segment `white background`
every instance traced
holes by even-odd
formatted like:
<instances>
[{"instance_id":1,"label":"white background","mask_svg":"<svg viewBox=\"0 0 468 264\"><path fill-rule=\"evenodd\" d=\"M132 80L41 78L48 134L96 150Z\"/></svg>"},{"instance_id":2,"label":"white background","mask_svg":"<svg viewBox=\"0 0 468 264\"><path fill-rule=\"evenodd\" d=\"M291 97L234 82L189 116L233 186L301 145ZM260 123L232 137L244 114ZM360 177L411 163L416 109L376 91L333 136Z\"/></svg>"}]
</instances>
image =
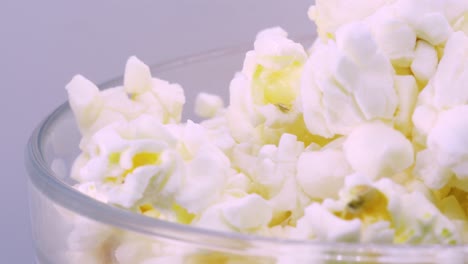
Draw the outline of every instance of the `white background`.
<instances>
[{"instance_id":1,"label":"white background","mask_svg":"<svg viewBox=\"0 0 468 264\"><path fill-rule=\"evenodd\" d=\"M26 186L27 176L23 163L23 153L28 136L39 122L58 105L66 100L64 86L74 74L81 73L93 81L99 83L121 74L127 57L134 55L151 64L172 58L216 48L252 41L257 31L266 27L281 26L295 36L315 32L314 26L307 18L306 11L313 0L232 0L136 1L86 0L74 1L44 0L40 1L2 0L0 4L0 80L1 88L0 107L0 263L32 263L33 257L30 233Z\"/></svg>"}]
</instances>

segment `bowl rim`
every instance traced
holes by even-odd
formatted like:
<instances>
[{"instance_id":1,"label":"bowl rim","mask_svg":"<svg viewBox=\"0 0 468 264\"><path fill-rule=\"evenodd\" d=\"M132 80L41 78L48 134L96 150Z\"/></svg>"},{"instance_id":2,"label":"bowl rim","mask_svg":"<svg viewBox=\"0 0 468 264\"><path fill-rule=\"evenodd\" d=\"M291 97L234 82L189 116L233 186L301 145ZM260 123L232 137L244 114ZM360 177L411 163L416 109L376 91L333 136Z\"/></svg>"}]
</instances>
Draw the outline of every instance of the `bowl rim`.
<instances>
[{"instance_id":1,"label":"bowl rim","mask_svg":"<svg viewBox=\"0 0 468 264\"><path fill-rule=\"evenodd\" d=\"M60 180L46 163L42 147L44 137L60 116L71 110L67 100L59 106L38 125L29 138L25 151L25 164L27 169L29 181L44 195L50 200L71 211L101 223L129 231L160 238L164 238L211 248L219 248L225 251L230 250L264 250L271 255L272 248L288 250L294 250L303 249L310 253L311 250L337 252L343 253L351 251L354 255L358 252L392 252L397 250L400 257L406 253L413 255L416 250L419 258L422 252L429 252L445 250L461 250L468 255L468 244L450 245L431 244L427 245L410 245L388 244L321 242L309 240L297 240L219 231L190 226L148 217L141 215L100 202L82 193ZM231 47L216 49L189 56L185 56L163 62L150 67L153 74L164 72L188 64L192 64L239 53L244 53L252 47L250 43ZM121 76L102 83L99 88L107 88L122 80ZM310 35L294 38L301 40L309 40L314 39Z\"/></svg>"}]
</instances>

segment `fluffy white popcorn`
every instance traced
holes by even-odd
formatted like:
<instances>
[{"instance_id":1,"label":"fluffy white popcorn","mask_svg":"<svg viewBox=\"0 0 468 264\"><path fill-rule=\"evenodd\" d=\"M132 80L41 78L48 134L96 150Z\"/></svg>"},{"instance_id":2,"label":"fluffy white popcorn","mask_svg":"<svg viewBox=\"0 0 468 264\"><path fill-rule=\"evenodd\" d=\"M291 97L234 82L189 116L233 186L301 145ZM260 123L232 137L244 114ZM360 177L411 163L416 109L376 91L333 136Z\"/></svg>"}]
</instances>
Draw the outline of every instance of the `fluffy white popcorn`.
<instances>
[{"instance_id":1,"label":"fluffy white popcorn","mask_svg":"<svg viewBox=\"0 0 468 264\"><path fill-rule=\"evenodd\" d=\"M465 86L468 75L468 69L467 64L464 59L468 54L468 37L460 32L458 32L453 34L447 42L444 51L444 55L440 61L437 72L434 75L432 84L434 87L434 105L440 109L441 109L467 103L468 101L468 92Z\"/></svg>"},{"instance_id":2,"label":"fluffy white popcorn","mask_svg":"<svg viewBox=\"0 0 468 264\"><path fill-rule=\"evenodd\" d=\"M446 41L452 31L449 22L445 16L444 11L444 0L412 0L410 1L400 0L395 3L395 8L396 14L408 23L416 31L418 38L422 39L428 42L432 45L439 45Z\"/></svg>"},{"instance_id":3,"label":"fluffy white popcorn","mask_svg":"<svg viewBox=\"0 0 468 264\"><path fill-rule=\"evenodd\" d=\"M461 180L468 180L468 162L467 158L468 152L465 145L468 140L468 106L465 105L452 108L439 114L439 116L434 126L430 132L427 139L427 149L419 154L417 162L418 174L430 188L440 189L450 181L451 177L456 177Z\"/></svg>"},{"instance_id":4,"label":"fluffy white popcorn","mask_svg":"<svg viewBox=\"0 0 468 264\"><path fill-rule=\"evenodd\" d=\"M82 133L89 127L91 126L98 116L103 104L102 99L99 95L99 90L97 86L87 79L80 75L76 75L67 85L66 87L68 94L69 102L79 126Z\"/></svg>"},{"instance_id":5,"label":"fluffy white popcorn","mask_svg":"<svg viewBox=\"0 0 468 264\"><path fill-rule=\"evenodd\" d=\"M309 131L314 134L329 138L335 135L346 135L350 133L353 127L369 120L379 118L385 120L391 120L397 107L398 99L394 86L392 66L388 59L377 49L376 43L367 25L363 23L353 23L340 28L336 35L336 42L331 40L326 43L317 43L304 68L301 85L302 102L305 122Z\"/></svg>"},{"instance_id":6,"label":"fluffy white popcorn","mask_svg":"<svg viewBox=\"0 0 468 264\"><path fill-rule=\"evenodd\" d=\"M130 121L135 119L144 114L150 115L163 123L177 123L181 120L182 107L185 102L185 99L182 88L176 84L169 84L168 82L151 77L148 66L135 57L131 57L128 62L126 68L125 83L125 87L117 87L100 91L93 83L81 76L77 75L72 80L67 86L67 90L70 98L70 104L73 111L77 117L78 124L83 135L82 145L86 145L89 138L96 132L110 124L121 121Z\"/></svg>"},{"instance_id":7,"label":"fluffy white popcorn","mask_svg":"<svg viewBox=\"0 0 468 264\"><path fill-rule=\"evenodd\" d=\"M411 135L412 131L412 124L411 122L414 111L416 105L418 93L418 86L416 81L414 77L410 75L404 75L402 76L396 76L394 80L395 80L395 88L398 96L399 102L396 114L394 120L395 128L402 132L407 137Z\"/></svg>"},{"instance_id":8,"label":"fluffy white popcorn","mask_svg":"<svg viewBox=\"0 0 468 264\"><path fill-rule=\"evenodd\" d=\"M109 260L113 259L114 245L115 247L114 241L118 239L118 233L113 228L78 215L73 215L72 225L72 229L68 236L67 241L68 251L67 253L69 260L75 261L72 263L81 263L78 261L88 261L85 263L102 263L109 262Z\"/></svg>"},{"instance_id":9,"label":"fluffy white popcorn","mask_svg":"<svg viewBox=\"0 0 468 264\"><path fill-rule=\"evenodd\" d=\"M145 264L168 263L180 264L185 263L184 259L193 252L196 254L196 249L180 243L175 243L160 239L156 239L146 236L133 233L124 233L119 239L119 244L116 246L114 256L116 263L123 264L131 264L136 263L140 264L147 263Z\"/></svg>"},{"instance_id":10,"label":"fluffy white popcorn","mask_svg":"<svg viewBox=\"0 0 468 264\"><path fill-rule=\"evenodd\" d=\"M316 239L320 241L349 242L356 242L360 240L361 221L358 219L348 220L344 220L336 216L331 212L326 209L319 204L313 203L305 209L305 214L303 218L299 219L297 226L297 231L301 239Z\"/></svg>"},{"instance_id":11,"label":"fluffy white popcorn","mask_svg":"<svg viewBox=\"0 0 468 264\"><path fill-rule=\"evenodd\" d=\"M362 233L361 242L366 243L389 244L393 242L393 240L395 233L391 226L391 223L387 221L378 221L378 222L371 224L364 229Z\"/></svg>"},{"instance_id":12,"label":"fluffy white popcorn","mask_svg":"<svg viewBox=\"0 0 468 264\"><path fill-rule=\"evenodd\" d=\"M343 186L345 177L352 172L352 170L346 159L345 155L341 149L329 148L325 148L319 151L315 151L303 152L299 158L297 165L297 179L301 187L308 196L315 199L337 198L338 192Z\"/></svg>"},{"instance_id":13,"label":"fluffy white popcorn","mask_svg":"<svg viewBox=\"0 0 468 264\"><path fill-rule=\"evenodd\" d=\"M261 227L267 225L270 221L272 217L272 209L266 200L256 194L251 194L228 203L221 209L222 215L227 222L232 226L240 230L247 230Z\"/></svg>"},{"instance_id":14,"label":"fluffy white popcorn","mask_svg":"<svg viewBox=\"0 0 468 264\"><path fill-rule=\"evenodd\" d=\"M115 205L145 216L218 231L317 241L392 244L459 244L468 241L468 106L468 73L466 59L468 52L468 3L463 0L358 0L318 0L308 13L317 23L319 37L308 51L290 39L282 28L270 28L257 34L253 50L247 52L241 72L237 73L230 84L230 106L224 106L221 97L201 92L195 100L195 113L206 119L198 123L192 121L180 122L185 98L182 87L151 76L150 68L134 56L126 64L123 86L100 91L94 84L80 76L75 76L67 86L71 106L83 137L80 143L81 152L71 169L71 177L78 181L77 190L104 203ZM231 263L249 262L250 258L202 252L188 252L184 247L168 248L160 243L99 226L78 218L74 220L68 243L68 255L80 263L209 263L221 260ZM307 261L283 257L277 261ZM446 256L456 259L449 251Z\"/></svg>"},{"instance_id":15,"label":"fluffy white popcorn","mask_svg":"<svg viewBox=\"0 0 468 264\"><path fill-rule=\"evenodd\" d=\"M405 194L400 197L400 207L397 212L393 212L396 235L395 237L396 243L430 243L453 244L459 243L461 238L455 225L446 217L428 200L421 193L413 192L415 193Z\"/></svg>"},{"instance_id":16,"label":"fluffy white popcorn","mask_svg":"<svg viewBox=\"0 0 468 264\"><path fill-rule=\"evenodd\" d=\"M465 141L463 135L466 111L465 109L468 102L468 95L465 88L465 80L468 76L465 63L460 58L468 52L468 38L461 31L452 34L445 46L444 55L441 59L436 72L428 84L419 95L419 104L415 110L413 120L416 129L415 134L419 139L419 144L426 148L421 150L417 155L415 174L425 182L430 188L440 189L455 180L463 189L467 189L464 165L463 145Z\"/></svg>"},{"instance_id":17,"label":"fluffy white popcorn","mask_svg":"<svg viewBox=\"0 0 468 264\"><path fill-rule=\"evenodd\" d=\"M191 213L198 213L205 208L219 199L222 191L226 183L226 179L230 172L230 162L222 152L218 149L208 145L209 146L203 146L192 160L187 163L185 170L185 176L179 191L175 198L177 202Z\"/></svg>"},{"instance_id":18,"label":"fluffy white popcorn","mask_svg":"<svg viewBox=\"0 0 468 264\"><path fill-rule=\"evenodd\" d=\"M272 208L264 198L256 194L248 194L242 191L236 191L234 192L227 193L220 197L217 202L208 207L195 218L192 223L195 226L222 231L234 231L247 233L258 232L269 223L272 217Z\"/></svg>"},{"instance_id":19,"label":"fluffy white popcorn","mask_svg":"<svg viewBox=\"0 0 468 264\"><path fill-rule=\"evenodd\" d=\"M222 98L216 95L205 93L201 93L199 94L198 94L195 100L195 113L199 116L205 118L211 118L215 116L223 107L223 102Z\"/></svg>"},{"instance_id":20,"label":"fluffy white popcorn","mask_svg":"<svg viewBox=\"0 0 468 264\"><path fill-rule=\"evenodd\" d=\"M382 51L391 61L394 67L408 67L415 57L415 49L417 37L415 31L404 21L395 15L395 11L393 6L386 6L381 8L365 20L369 25L372 31L372 33L379 47Z\"/></svg>"},{"instance_id":21,"label":"fluffy white popcorn","mask_svg":"<svg viewBox=\"0 0 468 264\"><path fill-rule=\"evenodd\" d=\"M251 186L252 182L244 173L238 173L229 177L226 186L227 190L243 191L245 192L249 190Z\"/></svg>"},{"instance_id":22,"label":"fluffy white popcorn","mask_svg":"<svg viewBox=\"0 0 468 264\"><path fill-rule=\"evenodd\" d=\"M115 250L114 256L116 260L119 264L124 264L141 263L150 259L154 257L154 253L152 249L154 242L142 236L132 236L123 237L122 241Z\"/></svg>"},{"instance_id":23,"label":"fluffy white popcorn","mask_svg":"<svg viewBox=\"0 0 468 264\"><path fill-rule=\"evenodd\" d=\"M128 59L125 70L124 81L124 86L126 92L132 95L137 94L141 94L148 91L152 89L152 79L150 70L148 66L141 61L137 57L133 56Z\"/></svg>"},{"instance_id":24,"label":"fluffy white popcorn","mask_svg":"<svg viewBox=\"0 0 468 264\"><path fill-rule=\"evenodd\" d=\"M235 230L227 223L222 214L223 202L219 202L209 207L205 210L195 219L192 221L191 225L202 228L221 231L231 232Z\"/></svg>"},{"instance_id":25,"label":"fluffy white popcorn","mask_svg":"<svg viewBox=\"0 0 468 264\"><path fill-rule=\"evenodd\" d=\"M236 143L236 142L230 132L228 125L228 121L225 114L220 114L222 115L203 121L199 124L207 130L207 136L210 140L215 145L220 149L227 155L229 156Z\"/></svg>"},{"instance_id":26,"label":"fluffy white popcorn","mask_svg":"<svg viewBox=\"0 0 468 264\"><path fill-rule=\"evenodd\" d=\"M164 110L165 116L163 122L166 123L176 123L180 122L181 118L183 105L185 104L185 97L183 89L180 85L176 84L172 84L166 81L159 79L153 78L153 93L160 103Z\"/></svg>"},{"instance_id":27,"label":"fluffy white popcorn","mask_svg":"<svg viewBox=\"0 0 468 264\"><path fill-rule=\"evenodd\" d=\"M299 154L303 151L303 147L302 143L298 142L295 136L288 134L283 134L277 147L273 145L265 145L259 150L257 162L256 160L257 166L253 167L254 169L251 175L255 181L270 190L272 194L279 191L285 179L292 178L295 173L295 163Z\"/></svg>"},{"instance_id":28,"label":"fluffy white popcorn","mask_svg":"<svg viewBox=\"0 0 468 264\"><path fill-rule=\"evenodd\" d=\"M440 112L448 109L468 103L468 94L464 86L465 80L468 77L466 64L462 58L468 54L468 38L463 32L456 32L451 35L444 48L444 54L439 63L437 70L428 83L420 93L418 97L418 102L412 117L414 125L414 136L418 144L426 147L426 139L432 128L435 124Z\"/></svg>"},{"instance_id":29,"label":"fluffy white popcorn","mask_svg":"<svg viewBox=\"0 0 468 264\"><path fill-rule=\"evenodd\" d=\"M399 132L391 127L380 122L375 122L362 125L354 129L343 144L344 153L351 167L356 171L362 173L371 179L376 179L380 177L389 177L410 167L414 160L414 151L410 141Z\"/></svg>"},{"instance_id":30,"label":"fluffy white popcorn","mask_svg":"<svg viewBox=\"0 0 468 264\"><path fill-rule=\"evenodd\" d=\"M351 0L316 0L314 6L311 7L308 12L310 18L316 23L319 36L324 39L333 38L337 29L343 25L356 21L361 20L372 14L380 8L388 3L393 2L390 0L376 0L372 1L362 0L355 1Z\"/></svg>"},{"instance_id":31,"label":"fluffy white popcorn","mask_svg":"<svg viewBox=\"0 0 468 264\"><path fill-rule=\"evenodd\" d=\"M118 122L105 127L95 133L86 147L81 159L78 159L73 168L73 177L82 182L94 182L96 190L104 197L107 202L120 205L128 208L133 206L139 199L143 198L143 194L153 178L159 186L160 192L174 193L178 187L173 186L180 178L178 171L182 169L177 166L177 160L172 153L175 146L175 138L168 133L166 127L152 116L143 115L132 121Z\"/></svg>"},{"instance_id":32,"label":"fluffy white popcorn","mask_svg":"<svg viewBox=\"0 0 468 264\"><path fill-rule=\"evenodd\" d=\"M126 66L124 80L124 89L130 96L132 100L140 104L137 104L144 108L144 112L158 116L161 122L166 123L176 123L180 122L183 104L185 103L185 97L182 88L177 84L170 84L169 82L152 77L148 66L135 57L130 57Z\"/></svg>"},{"instance_id":33,"label":"fluffy white popcorn","mask_svg":"<svg viewBox=\"0 0 468 264\"><path fill-rule=\"evenodd\" d=\"M230 86L230 104L227 115L229 122L229 126L235 139L239 141L246 139L262 142L276 142L287 124L300 123L301 118L300 111L300 105L298 101L300 90L300 77L303 63L306 61L307 55L303 47L287 38L287 33L279 28L272 28L259 33L254 45L254 50L247 52L242 72L237 74ZM302 129L299 124L297 130ZM243 119L247 122L238 122Z\"/></svg>"},{"instance_id":34,"label":"fluffy white popcorn","mask_svg":"<svg viewBox=\"0 0 468 264\"><path fill-rule=\"evenodd\" d=\"M251 155L246 155L241 152L237 152L235 156L233 154L233 161L241 167L251 178L253 182L250 190L260 194L268 200L273 209L275 216L279 219L286 220L289 216L294 217L302 202L308 202L297 185L296 176L297 159L304 148L303 143L297 140L296 136L288 134L283 134L277 147L273 145L265 145L255 154L257 157Z\"/></svg>"},{"instance_id":35,"label":"fluffy white popcorn","mask_svg":"<svg viewBox=\"0 0 468 264\"><path fill-rule=\"evenodd\" d=\"M411 64L411 70L417 80L422 83L427 83L432 76L433 76L437 69L438 63L438 55L436 50L433 46L422 40L418 40L415 50L415 54L414 59Z\"/></svg>"}]
</instances>

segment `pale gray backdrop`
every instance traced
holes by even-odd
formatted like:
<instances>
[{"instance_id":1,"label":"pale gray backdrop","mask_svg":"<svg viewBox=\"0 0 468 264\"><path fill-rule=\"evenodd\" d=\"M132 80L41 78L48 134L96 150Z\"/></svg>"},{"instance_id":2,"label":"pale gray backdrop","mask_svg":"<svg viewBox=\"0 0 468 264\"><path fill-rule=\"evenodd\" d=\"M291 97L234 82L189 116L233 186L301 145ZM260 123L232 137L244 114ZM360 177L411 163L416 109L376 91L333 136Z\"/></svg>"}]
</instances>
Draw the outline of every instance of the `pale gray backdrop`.
<instances>
[{"instance_id":1,"label":"pale gray backdrop","mask_svg":"<svg viewBox=\"0 0 468 264\"><path fill-rule=\"evenodd\" d=\"M50 112L67 98L63 87L75 73L81 73L95 82L100 83L121 74L127 57L136 55L150 64L176 57L253 40L257 31L266 27L281 25L293 35L301 35L314 32L314 25L307 20L306 11L313 0L218 0L150 1L82 0L78 1L50 0L33 1L13 0L2 0L0 4L0 102L0 173L0 263L32 263L33 256L29 225L26 185L26 174L23 164L23 154L26 141L33 128Z\"/></svg>"}]
</instances>

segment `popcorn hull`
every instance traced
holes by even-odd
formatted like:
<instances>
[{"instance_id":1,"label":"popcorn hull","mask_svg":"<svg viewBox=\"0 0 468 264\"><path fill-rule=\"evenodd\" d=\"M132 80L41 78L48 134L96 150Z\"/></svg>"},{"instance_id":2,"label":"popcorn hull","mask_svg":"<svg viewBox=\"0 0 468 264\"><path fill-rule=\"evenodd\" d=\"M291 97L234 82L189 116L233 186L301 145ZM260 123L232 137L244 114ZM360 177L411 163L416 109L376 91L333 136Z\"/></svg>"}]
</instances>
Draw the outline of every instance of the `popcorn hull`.
<instances>
[{"instance_id":1,"label":"popcorn hull","mask_svg":"<svg viewBox=\"0 0 468 264\"><path fill-rule=\"evenodd\" d=\"M320 243L266 238L205 230L150 218L101 203L73 189L74 180L69 177L71 166L79 151L78 147L80 135L68 104L64 104L49 116L36 130L31 137L26 152L26 164L29 174L29 189L31 221L37 263L43 264L68 263L142 263L146 264L157 263L273 263L416 263L468 263L468 246L400 246L369 244ZM219 87L227 87L232 76L242 62L246 49L240 48L215 51L166 63L153 68L153 72L165 79L179 82L186 87L188 101L185 109L193 109L193 99L197 92L203 91L216 93ZM116 80L102 86L108 87L122 81ZM186 112L184 118L191 117Z\"/></svg>"}]
</instances>

